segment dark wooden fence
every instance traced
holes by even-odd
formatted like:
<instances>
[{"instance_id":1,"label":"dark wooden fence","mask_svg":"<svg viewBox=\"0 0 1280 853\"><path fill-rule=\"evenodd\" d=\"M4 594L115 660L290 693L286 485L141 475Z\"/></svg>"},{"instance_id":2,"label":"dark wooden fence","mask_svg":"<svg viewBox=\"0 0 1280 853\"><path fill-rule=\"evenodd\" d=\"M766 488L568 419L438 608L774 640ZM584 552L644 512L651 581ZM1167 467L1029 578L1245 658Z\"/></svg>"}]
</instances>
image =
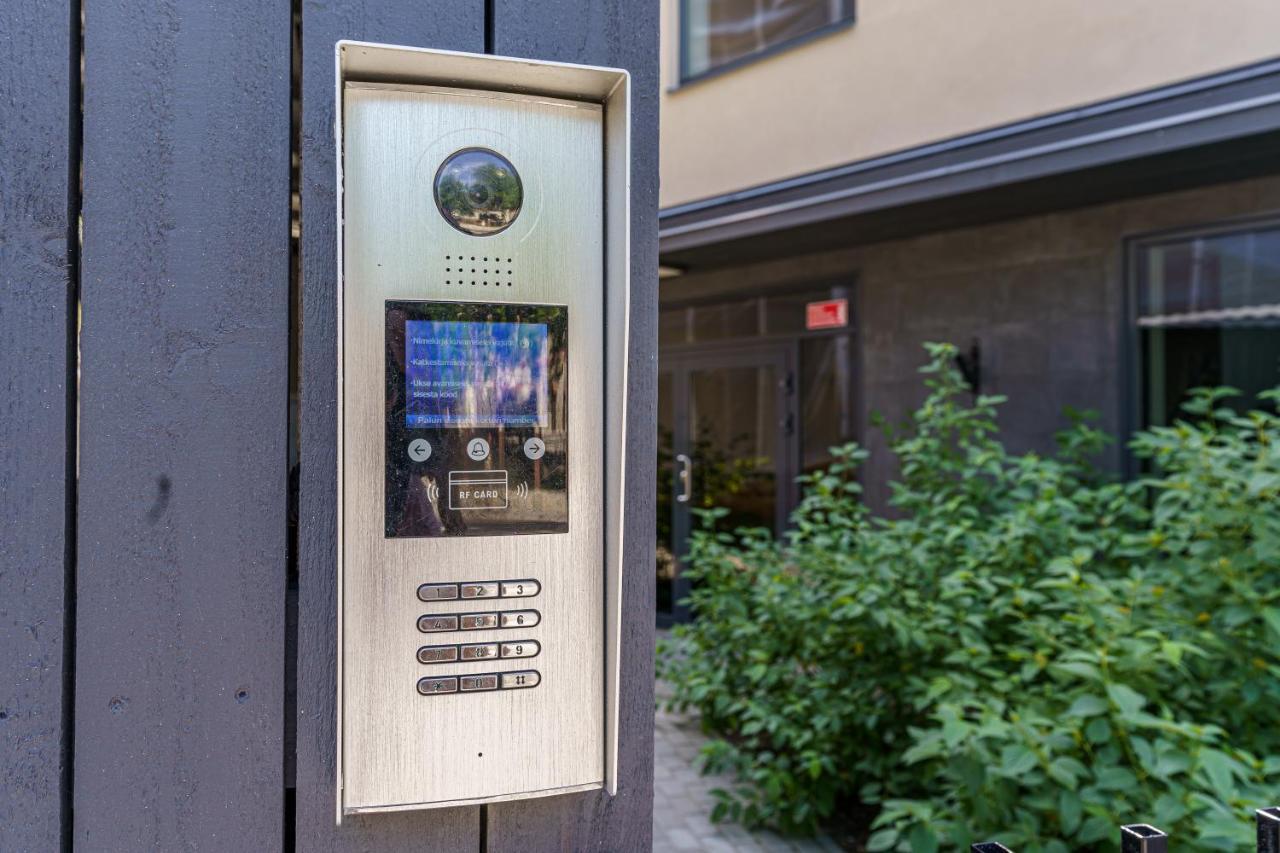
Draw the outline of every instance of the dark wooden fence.
<instances>
[{"instance_id":1,"label":"dark wooden fence","mask_svg":"<svg viewBox=\"0 0 1280 853\"><path fill-rule=\"evenodd\" d=\"M1165 831L1148 824L1131 824L1120 827L1120 853L1168 853L1170 837ZM1256 853L1280 853L1280 807L1271 807L1255 811L1256 835ZM1013 853L998 841L989 841L971 845L971 853Z\"/></svg>"},{"instance_id":2,"label":"dark wooden fence","mask_svg":"<svg viewBox=\"0 0 1280 853\"><path fill-rule=\"evenodd\" d=\"M598 850L648 849L652 793L652 512L629 513L619 795L568 796L487 807L369 817L334 826L335 670L335 234L333 45L345 38L625 67L634 79L631 405L630 506L644 508L653 500L653 408L656 376L657 4L615 0L105 0L0 5L0 484L0 850Z\"/></svg>"}]
</instances>

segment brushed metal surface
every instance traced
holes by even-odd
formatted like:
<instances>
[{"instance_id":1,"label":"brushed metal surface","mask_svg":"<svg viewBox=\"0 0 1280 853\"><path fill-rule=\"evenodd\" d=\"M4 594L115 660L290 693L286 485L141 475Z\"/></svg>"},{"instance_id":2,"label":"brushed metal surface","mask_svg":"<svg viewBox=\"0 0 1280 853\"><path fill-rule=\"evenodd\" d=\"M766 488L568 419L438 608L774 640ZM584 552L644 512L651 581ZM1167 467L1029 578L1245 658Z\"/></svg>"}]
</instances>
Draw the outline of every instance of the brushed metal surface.
<instances>
[{"instance_id":1,"label":"brushed metal surface","mask_svg":"<svg viewBox=\"0 0 1280 853\"><path fill-rule=\"evenodd\" d=\"M343 91L344 199L341 396L341 802L346 813L487 801L601 786L605 776L605 335L603 114L599 105L541 97L430 87L348 83ZM388 299L432 299L569 305L570 530L568 534L388 540L383 535L383 302ZM416 629L419 615L474 613L475 601L418 601L419 584L507 580L514 577L540 580L537 627L468 631L458 641L503 642L518 637L541 643L534 688L420 696L418 678L521 671L522 660L487 660L423 667L415 655L425 636ZM448 154L466 145L493 148L512 160L525 182L525 209L509 229L492 237L466 237L438 216L430 191L435 169ZM443 257L512 257L519 273L512 287L444 285ZM489 603L493 611L514 610L525 601Z\"/></svg>"}]
</instances>

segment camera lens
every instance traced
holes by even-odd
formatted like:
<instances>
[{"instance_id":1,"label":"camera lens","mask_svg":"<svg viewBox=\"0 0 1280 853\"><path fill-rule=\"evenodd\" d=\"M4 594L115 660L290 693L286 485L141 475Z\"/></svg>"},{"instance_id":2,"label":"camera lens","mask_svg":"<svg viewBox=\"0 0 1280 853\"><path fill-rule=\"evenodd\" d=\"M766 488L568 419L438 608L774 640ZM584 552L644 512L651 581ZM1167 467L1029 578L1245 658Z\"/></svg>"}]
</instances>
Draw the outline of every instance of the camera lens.
<instances>
[{"instance_id":1,"label":"camera lens","mask_svg":"<svg viewBox=\"0 0 1280 853\"><path fill-rule=\"evenodd\" d=\"M436 205L441 214L452 227L469 235L482 236L497 234L509 227L519 215L523 200L523 190L518 172L506 158L492 150L481 148L466 148L453 153L440 165L435 177L433 192Z\"/></svg>"}]
</instances>

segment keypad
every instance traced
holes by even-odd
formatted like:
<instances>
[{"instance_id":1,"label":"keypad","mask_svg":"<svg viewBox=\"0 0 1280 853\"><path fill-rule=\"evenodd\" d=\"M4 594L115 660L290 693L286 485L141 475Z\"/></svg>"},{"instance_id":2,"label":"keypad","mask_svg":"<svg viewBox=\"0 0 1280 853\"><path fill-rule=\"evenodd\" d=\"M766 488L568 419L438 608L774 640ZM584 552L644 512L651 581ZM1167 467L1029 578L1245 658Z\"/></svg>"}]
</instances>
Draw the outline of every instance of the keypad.
<instances>
[{"instance_id":1,"label":"keypad","mask_svg":"<svg viewBox=\"0 0 1280 853\"><path fill-rule=\"evenodd\" d=\"M427 666L537 657L541 651L541 644L534 639L522 638L495 642L452 643L419 646L416 653L418 662ZM423 583L416 588L417 599L426 603L473 602L483 599L524 599L539 596L542 584L534 579L517 579L510 580L439 583ZM532 628L541 622L541 613L533 608L459 613L430 613L417 617L417 628L424 633L439 633ZM540 685L541 675L537 670L521 670L504 673L472 673L421 677L417 682L417 691L424 696L531 688Z\"/></svg>"}]
</instances>

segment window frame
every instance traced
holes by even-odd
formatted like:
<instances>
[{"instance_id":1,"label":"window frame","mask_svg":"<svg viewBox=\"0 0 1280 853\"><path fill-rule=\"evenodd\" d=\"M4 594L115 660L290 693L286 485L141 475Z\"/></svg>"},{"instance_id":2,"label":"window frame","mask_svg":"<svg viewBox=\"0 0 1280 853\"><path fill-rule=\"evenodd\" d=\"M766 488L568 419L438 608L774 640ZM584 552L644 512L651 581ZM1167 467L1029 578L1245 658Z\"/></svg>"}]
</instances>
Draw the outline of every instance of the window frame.
<instances>
[{"instance_id":1,"label":"window frame","mask_svg":"<svg viewBox=\"0 0 1280 853\"><path fill-rule=\"evenodd\" d=\"M678 7L676 50L677 79L669 91L675 91L695 83L727 73L803 45L816 39L823 38L851 27L856 21L855 9L856 0L837 0L840 8L837 20L811 31L777 43L755 52L737 58L695 74L689 74L689 0L676 0Z\"/></svg>"},{"instance_id":2,"label":"window frame","mask_svg":"<svg viewBox=\"0 0 1280 853\"><path fill-rule=\"evenodd\" d=\"M1143 402L1145 398L1144 355L1142 351L1139 319L1141 259L1144 251L1158 245L1280 227L1280 210L1264 211L1128 236L1122 242L1123 298L1124 304L1121 316L1122 377L1117 384L1120 397L1118 411L1121 431L1122 471L1130 480L1142 473L1138 461L1128 446L1128 439L1138 430L1143 428Z\"/></svg>"}]
</instances>

